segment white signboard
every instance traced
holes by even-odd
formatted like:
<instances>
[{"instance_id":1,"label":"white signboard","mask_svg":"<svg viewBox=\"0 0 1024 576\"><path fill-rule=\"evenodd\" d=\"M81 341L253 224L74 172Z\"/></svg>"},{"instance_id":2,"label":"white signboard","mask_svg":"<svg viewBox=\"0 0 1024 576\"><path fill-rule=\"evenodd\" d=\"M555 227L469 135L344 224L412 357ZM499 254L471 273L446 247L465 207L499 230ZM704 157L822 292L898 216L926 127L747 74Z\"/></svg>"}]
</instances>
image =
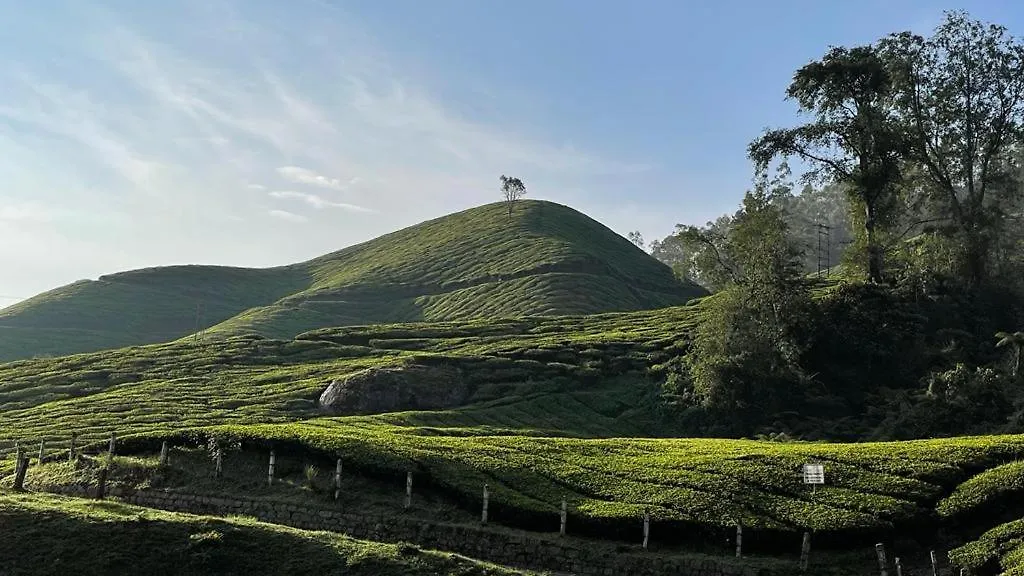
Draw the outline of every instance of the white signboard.
<instances>
[{"instance_id":1,"label":"white signboard","mask_svg":"<svg viewBox=\"0 0 1024 576\"><path fill-rule=\"evenodd\" d=\"M803 464L803 482L806 484L810 484L815 485L824 484L824 464Z\"/></svg>"}]
</instances>

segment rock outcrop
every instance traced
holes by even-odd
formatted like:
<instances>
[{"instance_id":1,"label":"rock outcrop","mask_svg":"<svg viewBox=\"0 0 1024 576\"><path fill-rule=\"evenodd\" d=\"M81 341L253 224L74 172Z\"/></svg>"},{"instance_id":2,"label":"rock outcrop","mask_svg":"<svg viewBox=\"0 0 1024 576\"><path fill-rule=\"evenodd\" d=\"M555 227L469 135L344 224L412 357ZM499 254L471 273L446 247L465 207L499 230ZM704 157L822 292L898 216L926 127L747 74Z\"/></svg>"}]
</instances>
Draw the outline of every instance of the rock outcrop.
<instances>
[{"instance_id":1,"label":"rock outcrop","mask_svg":"<svg viewBox=\"0 0 1024 576\"><path fill-rule=\"evenodd\" d=\"M450 408L464 404L470 395L469 387L458 368L443 366L428 366L412 364L398 367L369 368L332 381L320 396L319 405L323 411L336 415L372 414L411 410L433 410Z\"/></svg>"}]
</instances>

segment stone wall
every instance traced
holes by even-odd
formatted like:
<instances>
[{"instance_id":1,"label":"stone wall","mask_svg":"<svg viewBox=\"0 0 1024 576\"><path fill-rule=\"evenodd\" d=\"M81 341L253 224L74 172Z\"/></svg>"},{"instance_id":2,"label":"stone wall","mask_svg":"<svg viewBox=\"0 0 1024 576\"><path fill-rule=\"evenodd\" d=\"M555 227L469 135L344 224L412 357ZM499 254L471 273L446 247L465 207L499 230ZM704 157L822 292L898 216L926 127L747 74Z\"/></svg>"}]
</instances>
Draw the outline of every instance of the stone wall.
<instances>
[{"instance_id":1,"label":"stone wall","mask_svg":"<svg viewBox=\"0 0 1024 576\"><path fill-rule=\"evenodd\" d=\"M264 500L228 498L154 489L133 490L110 487L106 495L135 505L166 510L211 515L245 515L267 522L312 530L326 530L345 534L354 538L393 543L406 542L427 549L443 550L502 565L538 570L548 570L580 576L660 576L670 574L686 576L774 576L794 572L796 567L770 569L741 560L708 557L663 555L651 552L619 552L611 545L581 541L570 537L549 536L506 529L480 526L433 523L397 515L366 515ZM75 496L90 496L92 491L80 486L63 486L50 491Z\"/></svg>"}]
</instances>

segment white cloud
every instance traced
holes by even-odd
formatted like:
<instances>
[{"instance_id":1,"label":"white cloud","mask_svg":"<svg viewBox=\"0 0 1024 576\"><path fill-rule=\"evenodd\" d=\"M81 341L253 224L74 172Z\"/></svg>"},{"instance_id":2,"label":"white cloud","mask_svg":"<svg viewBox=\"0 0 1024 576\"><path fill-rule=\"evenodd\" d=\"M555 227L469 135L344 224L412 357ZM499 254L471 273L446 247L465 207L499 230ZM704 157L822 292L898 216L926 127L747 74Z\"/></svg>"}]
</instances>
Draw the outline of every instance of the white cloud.
<instances>
[{"instance_id":1,"label":"white cloud","mask_svg":"<svg viewBox=\"0 0 1024 576\"><path fill-rule=\"evenodd\" d=\"M325 188L341 191L344 191L359 181L358 177L351 178L347 182L343 182L339 179L329 177L319 174L312 170L295 166L284 166L277 168L277 172L284 178L294 183L305 184Z\"/></svg>"},{"instance_id":2,"label":"white cloud","mask_svg":"<svg viewBox=\"0 0 1024 576\"><path fill-rule=\"evenodd\" d=\"M308 219L301 215L282 210L273 209L268 211L268 214L273 217L291 222L299 223L308 221Z\"/></svg>"},{"instance_id":3,"label":"white cloud","mask_svg":"<svg viewBox=\"0 0 1024 576\"><path fill-rule=\"evenodd\" d=\"M329 201L318 195L295 191L273 191L268 194L276 199L295 199L300 200L318 209L329 208L340 208L348 211L368 213L374 211L364 207L346 203Z\"/></svg>"}]
</instances>

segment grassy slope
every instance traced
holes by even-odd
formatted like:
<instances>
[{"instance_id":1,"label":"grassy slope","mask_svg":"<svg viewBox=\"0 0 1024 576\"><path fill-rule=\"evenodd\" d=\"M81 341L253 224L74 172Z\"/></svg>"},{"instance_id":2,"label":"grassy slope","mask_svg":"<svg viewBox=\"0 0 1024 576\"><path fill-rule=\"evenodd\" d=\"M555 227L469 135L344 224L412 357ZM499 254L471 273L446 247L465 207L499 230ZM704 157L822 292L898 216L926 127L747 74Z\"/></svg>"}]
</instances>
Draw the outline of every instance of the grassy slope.
<instances>
[{"instance_id":1,"label":"grassy slope","mask_svg":"<svg viewBox=\"0 0 1024 576\"><path fill-rule=\"evenodd\" d=\"M248 333L285 338L319 327L409 321L505 317L540 314L582 314L609 311L647 309L679 304L701 293L695 286L678 283L666 267L596 221L568 207L548 202L523 200L510 220L502 204L491 204L432 220L300 264L259 270L205 266L151 268L107 276L62 287L0 311L0 360L70 353L165 341L186 336L195 330L197 305L203 306L200 323L214 337Z\"/></svg>"},{"instance_id":2,"label":"grassy slope","mask_svg":"<svg viewBox=\"0 0 1024 576\"><path fill-rule=\"evenodd\" d=\"M402 575L448 575L471 576L523 574L432 551L403 554L398 546L355 540L331 533L304 531L238 518L223 519L150 510L109 501L97 502L51 496L0 494L0 522L5 536L0 540L0 570L4 575L89 574L338 574L375 576Z\"/></svg>"},{"instance_id":3,"label":"grassy slope","mask_svg":"<svg viewBox=\"0 0 1024 576\"><path fill-rule=\"evenodd\" d=\"M861 445L787 444L719 440L629 439L665 431L650 402L661 363L678 353L701 310L698 305L663 310L586 316L319 329L290 342L239 337L198 346L178 343L0 365L0 438L34 443L44 438L53 449L66 443L70 431L99 445L111 430L117 430L125 449L152 450L150 439L181 438L182 429L232 424L219 432L235 435L264 450L273 442L286 451L305 451L322 460L320 469L330 469L332 455L343 454L350 470L400 483L407 469L416 470L421 480L469 509L476 506L481 483L491 483L495 521L550 526L562 496L571 500L577 524L629 529L644 508L658 521L722 528L741 516L751 529L793 531L809 526L822 534L880 533L929 523L946 497L957 498L959 484L1024 455L1024 438L1010 437ZM393 365L408 361L449 363L461 367L476 387L469 405L442 411L325 418L318 414L314 401L329 380L367 366ZM794 475L808 458L826 461L829 485L810 495Z\"/></svg>"},{"instance_id":4,"label":"grassy slope","mask_svg":"<svg viewBox=\"0 0 1024 576\"><path fill-rule=\"evenodd\" d=\"M538 317L498 322L461 322L341 328L316 331L293 341L235 338L198 345L183 342L92 353L53 359L29 360L0 365L0 441L19 437L64 440L71 431L79 431L85 439L98 439L114 428L124 432L231 423L284 422L318 416L316 400L329 381L366 367L395 365L410 361L451 363L460 366L476 388L470 406L438 413L394 414L364 418L417 427L454 428L486 426L517 429L536 428L586 436L657 434L658 426L645 426L646 413L630 414L629 408L639 408L654 388L641 374L679 352L683 336L699 314L697 305L671 309L577 317Z\"/></svg>"}]
</instances>

